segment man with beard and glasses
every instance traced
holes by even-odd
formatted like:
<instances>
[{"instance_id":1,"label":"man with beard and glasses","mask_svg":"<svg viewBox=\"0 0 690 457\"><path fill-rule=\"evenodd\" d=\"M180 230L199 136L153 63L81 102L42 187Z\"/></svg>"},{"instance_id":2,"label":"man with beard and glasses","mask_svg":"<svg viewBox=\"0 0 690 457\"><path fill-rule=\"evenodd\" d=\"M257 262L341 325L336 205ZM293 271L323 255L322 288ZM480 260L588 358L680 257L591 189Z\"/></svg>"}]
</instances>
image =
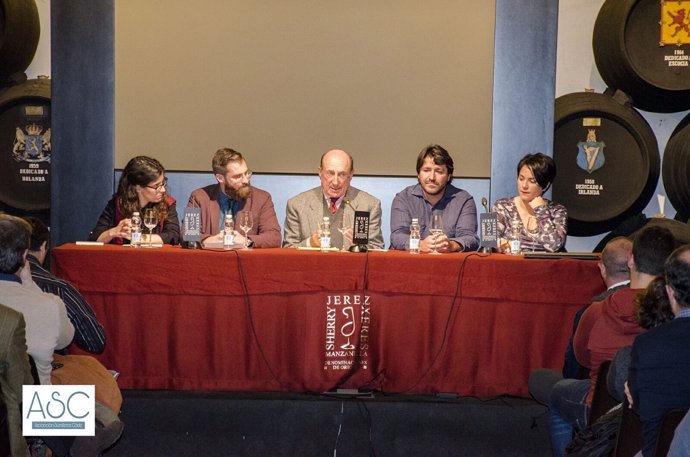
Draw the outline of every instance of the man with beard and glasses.
<instances>
[{"instance_id":1,"label":"man with beard and glasses","mask_svg":"<svg viewBox=\"0 0 690 457\"><path fill-rule=\"evenodd\" d=\"M220 148L215 154L212 160L212 167L217 183L192 191L186 207L201 208L201 236L203 245L222 245L224 218L227 213L232 213L237 226L237 214L247 211L252 214L254 223L247 236L249 245L258 248L266 248L281 247L281 234L272 199L269 193L250 185L250 179L252 175L242 154L229 148ZM245 237L235 229L235 243L245 243Z\"/></svg>"},{"instance_id":2,"label":"man with beard and glasses","mask_svg":"<svg viewBox=\"0 0 690 457\"><path fill-rule=\"evenodd\" d=\"M452 185L454 165L453 160L447 151L439 145L430 145L422 149L418 156L416 168L418 180L418 184L407 187L396 195L391 205L391 249L404 250L409 249L410 224L413 218L417 218L421 229L420 252L429 252L435 250L442 253L475 250L480 242L477 233L477 212L473 197L467 192ZM443 233L434 236L430 230L433 212L440 212L442 219Z\"/></svg>"}]
</instances>

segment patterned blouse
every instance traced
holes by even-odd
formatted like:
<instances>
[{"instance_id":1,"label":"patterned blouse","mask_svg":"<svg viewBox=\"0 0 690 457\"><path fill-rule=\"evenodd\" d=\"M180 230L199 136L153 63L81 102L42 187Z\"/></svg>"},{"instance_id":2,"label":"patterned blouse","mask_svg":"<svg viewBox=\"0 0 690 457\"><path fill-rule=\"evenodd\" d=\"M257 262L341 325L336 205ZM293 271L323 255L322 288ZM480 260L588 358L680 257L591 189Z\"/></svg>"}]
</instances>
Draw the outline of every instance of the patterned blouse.
<instances>
[{"instance_id":1,"label":"patterned blouse","mask_svg":"<svg viewBox=\"0 0 690 457\"><path fill-rule=\"evenodd\" d=\"M563 249L567 235L567 209L562 205L546 200L547 204L536 208L535 211L538 225L538 229L531 233L526 230L520 218L514 197L496 200L491 211L497 213L497 236L510 241L516 238L513 234L513 221L517 221L519 230L522 251L539 251L556 252Z\"/></svg>"}]
</instances>

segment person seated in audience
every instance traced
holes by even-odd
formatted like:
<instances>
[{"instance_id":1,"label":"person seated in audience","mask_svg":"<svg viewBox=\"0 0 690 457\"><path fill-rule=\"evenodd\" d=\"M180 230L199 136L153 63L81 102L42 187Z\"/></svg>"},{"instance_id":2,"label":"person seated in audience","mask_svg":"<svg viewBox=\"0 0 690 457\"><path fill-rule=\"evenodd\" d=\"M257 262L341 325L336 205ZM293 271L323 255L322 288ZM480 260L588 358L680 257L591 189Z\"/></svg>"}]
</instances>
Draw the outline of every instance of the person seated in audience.
<instances>
[{"instance_id":1,"label":"person seated in audience","mask_svg":"<svg viewBox=\"0 0 690 457\"><path fill-rule=\"evenodd\" d=\"M258 248L273 248L281 246L281 232L271 195L267 192L251 185L250 181L252 174L243 155L233 149L221 148L213 156L212 167L217 183L192 191L187 206L200 209L202 245L213 243L222 245L224 236L223 227L225 215L231 213L235 222L234 243L245 244L245 237L238 231L239 225L237 216L239 212L250 211L253 217L253 225L248 234L248 246Z\"/></svg>"},{"instance_id":2,"label":"person seated in audience","mask_svg":"<svg viewBox=\"0 0 690 457\"><path fill-rule=\"evenodd\" d=\"M632 241L624 237L617 237L610 240L605 246L602 252L598 265L602 279L607 288L605 291L592 298L591 302L577 311L573 321L573 328L569 343L566 349L563 373L563 378L578 378L585 369L576 360L573 347L573 341L581 316L590 305L592 303L604 300L607 296L619 289L629 287L630 279L630 274L628 266L628 257L632 248Z\"/></svg>"},{"instance_id":3,"label":"person seated in audience","mask_svg":"<svg viewBox=\"0 0 690 457\"><path fill-rule=\"evenodd\" d=\"M28 356L25 336L26 328L24 317L20 312L0 304L0 350L0 397L6 408L7 414L7 427L11 456L18 457L30 457L30 452L22 432L22 418L21 409L23 385L33 385L33 380Z\"/></svg>"},{"instance_id":4,"label":"person seated in audience","mask_svg":"<svg viewBox=\"0 0 690 457\"><path fill-rule=\"evenodd\" d=\"M603 301L593 303L583 314L577 329L574 340L574 351L578 362L589 369L590 379L563 379L560 373L553 370L544 369L536 370L530 377L529 383L530 393L539 401L548 405L550 410L550 436L553 455L559 457L563 455L566 446L571 438L574 427L582 431L588 424L589 410L600 364L605 361L612 359L619 348L632 343L634 337L644 330L635 320L635 297L644 290L655 277L663 272L664 261L675 247L675 239L668 229L655 226L642 229L636 233L628 263L630 270L630 288L623 288L606 297Z\"/></svg>"},{"instance_id":5,"label":"person seated in audience","mask_svg":"<svg viewBox=\"0 0 690 457\"><path fill-rule=\"evenodd\" d=\"M131 217L134 212L139 212L142 219L142 240L149 241L148 230L143 226L144 210L149 209L155 209L158 222L156 226L152 231L151 243L178 244L180 240L180 231L175 199L167 194L167 181L164 168L158 160L144 156L138 156L131 159L125 167L120 178L117 191L107 204L89 236L89 240L115 244L124 244L129 243L131 236Z\"/></svg>"},{"instance_id":6,"label":"person seated in audience","mask_svg":"<svg viewBox=\"0 0 690 457\"><path fill-rule=\"evenodd\" d=\"M0 295L3 304L23 314L26 324L26 340L29 355L34 359L40 384L51 384L51 376L53 356L53 351L65 348L73 340L74 328L68 318L64 303L58 296L42 292L32 279L30 264L26 259L30 242L31 226L24 220L10 215L0 215Z\"/></svg>"},{"instance_id":7,"label":"person seated in audience","mask_svg":"<svg viewBox=\"0 0 690 457\"><path fill-rule=\"evenodd\" d=\"M664 276L657 276L648 286L643 293L636 297L636 310L635 317L638 325L647 330L658 326L674 318L666 290L666 284ZM627 380L631 356L632 345L622 347L618 350L611 363L607 377L607 387L610 395L620 402L625 400L624 384Z\"/></svg>"},{"instance_id":8,"label":"person seated in audience","mask_svg":"<svg viewBox=\"0 0 690 457\"><path fill-rule=\"evenodd\" d=\"M429 145L421 150L417 158L416 168L418 183L404 189L395 196L391 206L391 249L404 250L409 249L410 224L413 218L417 218L421 228L420 252L429 252L435 250L439 252L452 252L476 250L479 244L477 232L477 212L473 197L467 192L451 184L453 180L454 162L448 151L438 145ZM437 211L442 213L443 233L435 235L430 232L432 213Z\"/></svg>"},{"instance_id":9,"label":"person seated in audience","mask_svg":"<svg viewBox=\"0 0 690 457\"><path fill-rule=\"evenodd\" d=\"M639 414L642 425L643 442L642 455L646 457L653 457L659 428L664 415L671 408L690 408L690 329L690 245L685 245L676 250L667 260L664 268L668 298L675 318L638 336L633 343L626 392L631 407Z\"/></svg>"},{"instance_id":10,"label":"person seated in audience","mask_svg":"<svg viewBox=\"0 0 690 457\"><path fill-rule=\"evenodd\" d=\"M368 248L380 249L384 247L381 229L381 201L371 195L350 185L353 177L354 168L352 155L344 151L335 149L322 154L318 170L321 186L301 193L287 201L283 243L283 247L320 247L319 225L325 217L329 218L330 226L331 246L344 247L352 244L353 233L351 228L342 235L337 228L343 219L354 222L354 211L365 211L370 213Z\"/></svg>"},{"instance_id":11,"label":"person seated in audience","mask_svg":"<svg viewBox=\"0 0 690 457\"><path fill-rule=\"evenodd\" d=\"M45 292L57 295L62 299L66 307L67 314L75 329L74 343L83 350L94 353L100 353L104 351L106 338L105 331L88 302L83 297L69 282L57 277L43 267L50 246L50 232L48 228L40 219L33 217L26 217L25 219L32 227L29 251L27 258L31 266L31 273L33 281Z\"/></svg>"},{"instance_id":12,"label":"person seated in audience","mask_svg":"<svg viewBox=\"0 0 690 457\"><path fill-rule=\"evenodd\" d=\"M690 409L681 421L677 426L666 457L686 457L690 455Z\"/></svg>"},{"instance_id":13,"label":"person seated in audience","mask_svg":"<svg viewBox=\"0 0 690 457\"><path fill-rule=\"evenodd\" d=\"M556 164L552 158L542 153L532 153L525 156L520 160L517 166L517 196L497 200L492 207L492 212L497 213L497 235L499 239L499 250L505 252L510 240L520 239L522 251L539 251L556 252L564 249L567 236L567 209L562 205L545 199L543 195L550 187L556 176Z\"/></svg>"}]
</instances>

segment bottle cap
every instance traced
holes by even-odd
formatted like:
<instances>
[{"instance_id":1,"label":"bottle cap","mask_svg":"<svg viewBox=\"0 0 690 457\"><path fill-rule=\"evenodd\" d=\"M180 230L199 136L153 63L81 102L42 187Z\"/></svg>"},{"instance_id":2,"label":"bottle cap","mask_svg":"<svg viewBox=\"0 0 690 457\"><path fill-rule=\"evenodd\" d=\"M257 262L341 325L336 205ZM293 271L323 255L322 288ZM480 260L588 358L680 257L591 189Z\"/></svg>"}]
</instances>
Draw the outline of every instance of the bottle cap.
<instances>
[{"instance_id":1,"label":"bottle cap","mask_svg":"<svg viewBox=\"0 0 690 457\"><path fill-rule=\"evenodd\" d=\"M418 218L412 218L412 222L415 223L413 222L418 222Z\"/></svg>"},{"instance_id":2,"label":"bottle cap","mask_svg":"<svg viewBox=\"0 0 690 457\"><path fill-rule=\"evenodd\" d=\"M226 213L225 218L226 219L231 219L233 218L232 213Z\"/></svg>"},{"instance_id":3,"label":"bottle cap","mask_svg":"<svg viewBox=\"0 0 690 457\"><path fill-rule=\"evenodd\" d=\"M139 212L138 211L134 211L136 212L133 212L133 216L139 216Z\"/></svg>"}]
</instances>

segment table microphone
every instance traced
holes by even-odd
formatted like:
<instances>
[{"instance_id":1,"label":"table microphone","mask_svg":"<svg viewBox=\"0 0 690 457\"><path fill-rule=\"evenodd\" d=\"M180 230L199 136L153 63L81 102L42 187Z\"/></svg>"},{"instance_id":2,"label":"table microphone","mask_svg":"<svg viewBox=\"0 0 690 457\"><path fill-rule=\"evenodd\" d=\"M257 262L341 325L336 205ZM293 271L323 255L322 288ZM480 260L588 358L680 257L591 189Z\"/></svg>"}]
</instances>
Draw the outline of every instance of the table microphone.
<instances>
[{"instance_id":1,"label":"table microphone","mask_svg":"<svg viewBox=\"0 0 690 457\"><path fill-rule=\"evenodd\" d=\"M482 206L483 206L486 213L489 213L488 205L488 201L486 197L482 197L481 202Z\"/></svg>"}]
</instances>

